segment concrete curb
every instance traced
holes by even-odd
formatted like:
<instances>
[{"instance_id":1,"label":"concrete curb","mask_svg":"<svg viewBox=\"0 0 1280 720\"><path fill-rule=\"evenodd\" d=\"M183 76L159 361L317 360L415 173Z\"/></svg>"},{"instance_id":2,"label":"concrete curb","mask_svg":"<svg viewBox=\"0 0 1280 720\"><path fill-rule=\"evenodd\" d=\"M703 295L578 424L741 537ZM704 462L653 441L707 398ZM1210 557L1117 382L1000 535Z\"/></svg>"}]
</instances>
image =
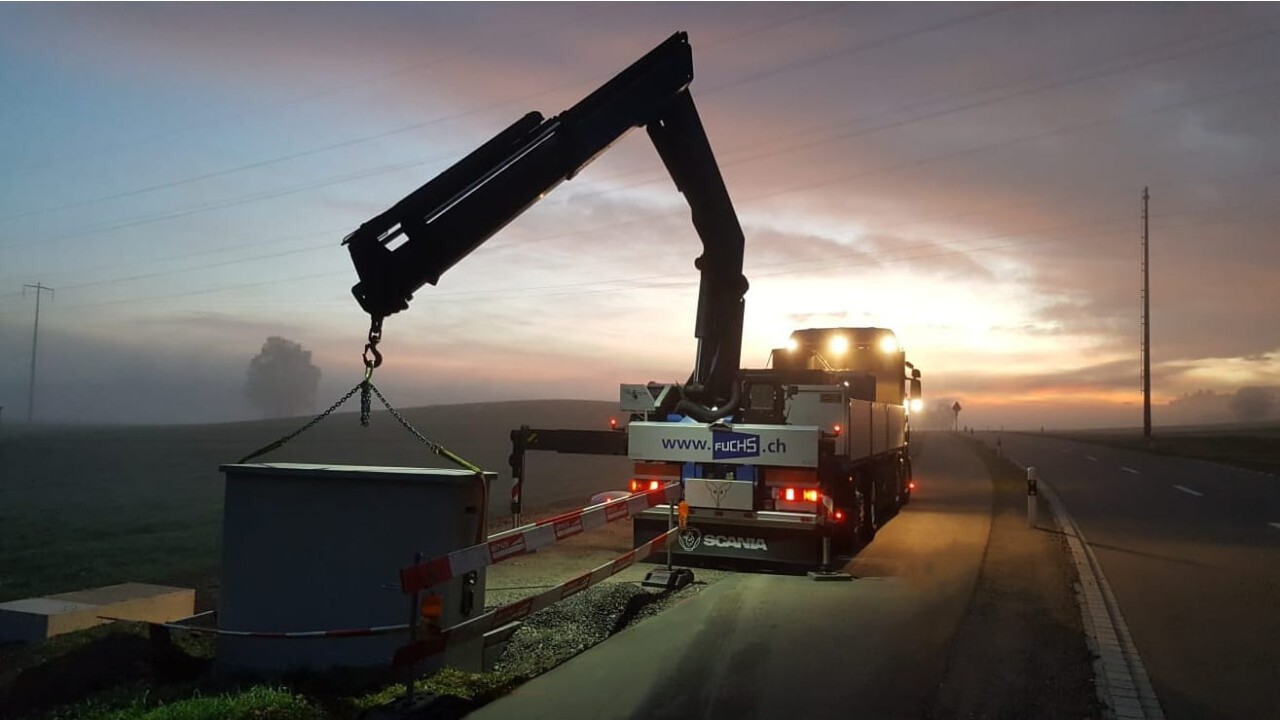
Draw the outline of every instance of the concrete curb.
<instances>
[{"instance_id":1,"label":"concrete curb","mask_svg":"<svg viewBox=\"0 0 1280 720\"><path fill-rule=\"evenodd\" d=\"M1101 566L1080 529L1051 485L1042 476L1038 483L1041 493L1049 503L1057 523L1066 538L1080 581L1078 597L1087 643L1096 656L1094 667L1097 690L1109 716L1118 720L1166 720L1143 663ZM1025 470L1027 466L1012 460L1015 465Z\"/></svg>"}]
</instances>

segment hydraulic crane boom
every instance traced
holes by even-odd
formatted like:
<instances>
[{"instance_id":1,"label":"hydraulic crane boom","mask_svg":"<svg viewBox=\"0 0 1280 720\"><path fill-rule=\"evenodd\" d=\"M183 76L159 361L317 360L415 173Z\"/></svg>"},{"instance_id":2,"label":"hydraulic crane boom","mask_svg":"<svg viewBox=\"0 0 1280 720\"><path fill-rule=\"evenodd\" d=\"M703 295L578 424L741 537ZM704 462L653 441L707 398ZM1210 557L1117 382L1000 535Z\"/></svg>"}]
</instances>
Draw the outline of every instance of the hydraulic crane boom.
<instances>
[{"instance_id":1,"label":"hydraulic crane boom","mask_svg":"<svg viewBox=\"0 0 1280 720\"><path fill-rule=\"evenodd\" d=\"M407 307L414 292L424 284L436 284L443 274L563 181L567 180L634 128L645 127L670 175L690 206L693 222L704 248L695 265L702 272L695 329L698 340L697 360L684 393L704 406L716 407L717 417L736 403L736 379L740 357L746 279L742 276L744 237L689 90L692 79L692 55L686 32L678 32L564 113L550 119L532 111L382 214L371 219L345 239L361 282L352 287L354 296L376 322Z\"/></svg>"}]
</instances>

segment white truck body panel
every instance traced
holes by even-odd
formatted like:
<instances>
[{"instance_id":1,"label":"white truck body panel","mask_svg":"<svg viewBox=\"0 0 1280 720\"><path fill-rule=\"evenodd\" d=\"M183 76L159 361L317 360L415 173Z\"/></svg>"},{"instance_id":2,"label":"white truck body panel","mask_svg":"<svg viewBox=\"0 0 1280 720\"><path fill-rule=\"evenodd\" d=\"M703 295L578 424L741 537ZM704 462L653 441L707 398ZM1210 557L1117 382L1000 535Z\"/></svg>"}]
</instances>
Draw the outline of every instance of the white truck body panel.
<instances>
[{"instance_id":1,"label":"white truck body panel","mask_svg":"<svg viewBox=\"0 0 1280 720\"><path fill-rule=\"evenodd\" d=\"M812 426L743 424L719 426L698 423L632 422L628 426L629 457L635 460L693 462L795 467L818 467L819 428Z\"/></svg>"},{"instance_id":2,"label":"white truck body panel","mask_svg":"<svg viewBox=\"0 0 1280 720\"><path fill-rule=\"evenodd\" d=\"M845 389L837 385L796 385L796 393L787 400L787 419L790 423L819 426L831 433L837 424L841 426L841 434L836 440L836 453L855 460L879 455L903 447L905 443L905 409L901 406L846 398Z\"/></svg>"}]
</instances>

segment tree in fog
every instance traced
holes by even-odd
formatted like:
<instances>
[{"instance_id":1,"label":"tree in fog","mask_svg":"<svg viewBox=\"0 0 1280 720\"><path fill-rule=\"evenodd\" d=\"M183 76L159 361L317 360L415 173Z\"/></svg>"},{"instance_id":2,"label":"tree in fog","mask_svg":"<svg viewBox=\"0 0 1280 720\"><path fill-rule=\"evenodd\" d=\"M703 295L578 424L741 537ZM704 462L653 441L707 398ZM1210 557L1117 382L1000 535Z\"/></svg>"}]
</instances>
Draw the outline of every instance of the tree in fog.
<instances>
[{"instance_id":1,"label":"tree in fog","mask_svg":"<svg viewBox=\"0 0 1280 720\"><path fill-rule=\"evenodd\" d=\"M245 394L249 401L267 417L291 416L313 411L321 370L311 363L311 353L298 344L281 337L268 337L258 355L252 359L248 370Z\"/></svg>"},{"instance_id":2,"label":"tree in fog","mask_svg":"<svg viewBox=\"0 0 1280 720\"><path fill-rule=\"evenodd\" d=\"M1237 419L1243 422L1254 422L1267 419L1273 414L1276 407L1276 388L1249 386L1239 388L1230 401L1230 406Z\"/></svg>"}]
</instances>

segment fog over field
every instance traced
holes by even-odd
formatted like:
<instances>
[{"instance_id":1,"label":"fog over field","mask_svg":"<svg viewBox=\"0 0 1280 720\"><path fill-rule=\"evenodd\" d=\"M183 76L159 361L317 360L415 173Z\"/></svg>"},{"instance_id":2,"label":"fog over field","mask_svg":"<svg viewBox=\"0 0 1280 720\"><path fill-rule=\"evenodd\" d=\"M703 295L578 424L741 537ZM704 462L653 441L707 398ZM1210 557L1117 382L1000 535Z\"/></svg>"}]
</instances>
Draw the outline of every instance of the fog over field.
<instances>
[{"instance_id":1,"label":"fog over field","mask_svg":"<svg viewBox=\"0 0 1280 720\"><path fill-rule=\"evenodd\" d=\"M243 393L249 363L269 336L284 337L310 350L321 374L314 410L358 382L367 318L347 292L356 279L341 239L529 110L557 114L676 30L689 31L697 74L691 87L747 237L744 366L760 366L794 328L838 325L892 327L924 375L929 400L963 404L962 424L1034 427L1139 425L1139 197L1150 187L1153 375L1156 424L1275 419L1280 378L1280 252L1273 207L1280 176L1278 12L1273 4L1023 5L761 5L243 5L10 4L0 7L0 265L0 422L25 421L36 291L23 287L43 282L35 418L42 422L193 423L260 417ZM631 134L388 319L379 385L401 405L543 398L612 400L618 382L683 381L693 365L698 243L684 205L643 132Z\"/></svg>"}]
</instances>

